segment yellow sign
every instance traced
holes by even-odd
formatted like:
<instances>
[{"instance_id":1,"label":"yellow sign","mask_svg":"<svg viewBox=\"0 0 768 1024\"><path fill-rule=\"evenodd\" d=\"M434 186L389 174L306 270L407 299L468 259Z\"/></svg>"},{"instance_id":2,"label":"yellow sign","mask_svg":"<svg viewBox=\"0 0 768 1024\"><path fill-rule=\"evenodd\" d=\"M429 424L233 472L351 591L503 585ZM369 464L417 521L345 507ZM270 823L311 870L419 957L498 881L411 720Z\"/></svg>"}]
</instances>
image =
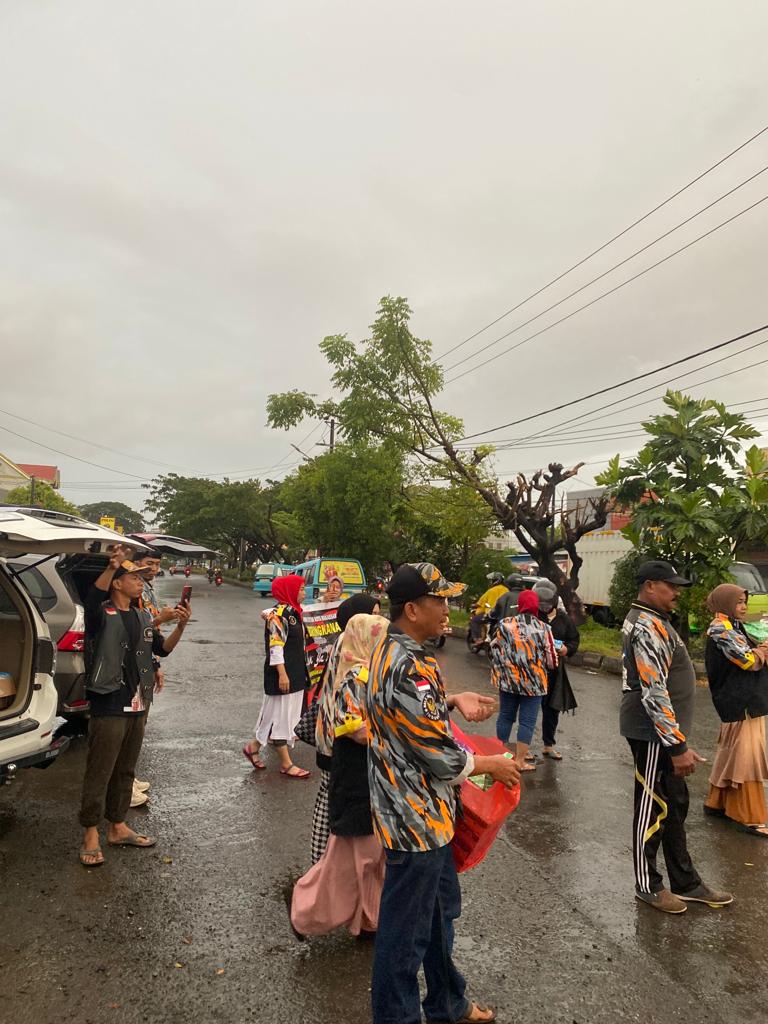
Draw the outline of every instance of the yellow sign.
<instances>
[{"instance_id":1,"label":"yellow sign","mask_svg":"<svg viewBox=\"0 0 768 1024\"><path fill-rule=\"evenodd\" d=\"M122 525L118 525L116 529L118 530L116 531L122 535L123 533L124 535L124 528Z\"/></svg>"},{"instance_id":2,"label":"yellow sign","mask_svg":"<svg viewBox=\"0 0 768 1024\"><path fill-rule=\"evenodd\" d=\"M102 516L99 521L100 525L106 528L114 530L116 522L114 517Z\"/></svg>"},{"instance_id":3,"label":"yellow sign","mask_svg":"<svg viewBox=\"0 0 768 1024\"><path fill-rule=\"evenodd\" d=\"M364 580L360 563L353 560L329 559L321 562L319 577L320 582L324 583L334 576L338 576L345 585L364 585Z\"/></svg>"}]
</instances>

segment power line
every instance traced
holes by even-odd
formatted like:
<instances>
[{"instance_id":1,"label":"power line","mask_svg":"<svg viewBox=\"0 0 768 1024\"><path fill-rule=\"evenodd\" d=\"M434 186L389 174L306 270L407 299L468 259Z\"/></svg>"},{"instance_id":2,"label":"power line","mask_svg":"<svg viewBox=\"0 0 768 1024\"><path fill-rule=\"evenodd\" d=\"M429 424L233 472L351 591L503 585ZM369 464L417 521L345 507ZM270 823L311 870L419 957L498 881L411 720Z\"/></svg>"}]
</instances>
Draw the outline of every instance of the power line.
<instances>
[{"instance_id":1,"label":"power line","mask_svg":"<svg viewBox=\"0 0 768 1024\"><path fill-rule=\"evenodd\" d=\"M499 353L457 375L446 382L446 386L487 365L570 319L579 313L587 309L675 257L762 204L768 199L767 195L656 262L581 306Z\"/></svg>"},{"instance_id":2,"label":"power line","mask_svg":"<svg viewBox=\"0 0 768 1024\"><path fill-rule=\"evenodd\" d=\"M133 455L78 436L67 433L10 412L6 410L0 410L0 414L10 417L72 440L79 441L93 447L137 461L175 469L184 469L189 467L180 467L146 457Z\"/></svg>"},{"instance_id":3,"label":"power line","mask_svg":"<svg viewBox=\"0 0 768 1024\"><path fill-rule=\"evenodd\" d=\"M768 329L768 323L729 339L708 347L664 365L614 384L533 414L490 428L462 437L457 441L465 441L488 434L535 419L608 393L635 382L648 378L666 370L723 348Z\"/></svg>"},{"instance_id":4,"label":"power line","mask_svg":"<svg viewBox=\"0 0 768 1024\"><path fill-rule=\"evenodd\" d=\"M677 376L630 395L624 397L606 405L601 406L602 411L607 409L653 390L658 387L664 387L689 375L693 372L697 372L725 361L732 356L726 356L708 363L694 370ZM692 390L714 381L718 382L728 377L765 364L768 360L762 360L704 380L687 386ZM574 417L555 425L550 429L554 430L566 425L574 423L593 415L595 410ZM739 355L768 343L768 339L749 347L736 354ZM631 406L626 406L621 413L651 403L646 400ZM527 436L519 440L525 441L540 437L543 431ZM593 418L602 419L613 414L603 412ZM654 402L664 396L660 395L649 401Z\"/></svg>"},{"instance_id":5,"label":"power line","mask_svg":"<svg viewBox=\"0 0 768 1024\"><path fill-rule=\"evenodd\" d=\"M558 282L657 212L667 205L762 135L768 130L768 126L765 126L749 138L646 213L597 248L498 317L456 345L436 357L436 361L444 358L474 339Z\"/></svg>"},{"instance_id":6,"label":"power line","mask_svg":"<svg viewBox=\"0 0 768 1024\"><path fill-rule=\"evenodd\" d=\"M52 447L13 431L4 426L0 425L0 430L47 450L93 467L102 469L112 473L116 472L113 467L108 467L89 461ZM146 477L126 472L122 475L143 481Z\"/></svg>"},{"instance_id":7,"label":"power line","mask_svg":"<svg viewBox=\"0 0 768 1024\"><path fill-rule=\"evenodd\" d=\"M768 165L760 170L679 223L600 274L574 290L565 296L496 339L445 369L446 374L494 347L501 341L511 336L550 312L629 262L715 206L758 177L768 171ZM518 345L507 348L505 352L510 352L523 345L524 341Z\"/></svg>"}]
</instances>

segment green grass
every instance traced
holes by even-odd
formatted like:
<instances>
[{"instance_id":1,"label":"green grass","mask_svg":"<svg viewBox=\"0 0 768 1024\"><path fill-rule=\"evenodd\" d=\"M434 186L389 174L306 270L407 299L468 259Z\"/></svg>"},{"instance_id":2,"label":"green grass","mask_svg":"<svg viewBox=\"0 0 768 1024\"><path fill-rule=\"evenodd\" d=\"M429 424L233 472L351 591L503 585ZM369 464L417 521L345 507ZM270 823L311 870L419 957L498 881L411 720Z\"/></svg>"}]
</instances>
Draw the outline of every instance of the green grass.
<instances>
[{"instance_id":1,"label":"green grass","mask_svg":"<svg viewBox=\"0 0 768 1024\"><path fill-rule=\"evenodd\" d=\"M609 628L597 624L593 619L589 618L585 624L579 628L581 640L580 645L580 650L587 651L592 651L606 656L617 657L621 655L621 631L617 628Z\"/></svg>"},{"instance_id":2,"label":"green grass","mask_svg":"<svg viewBox=\"0 0 768 1024\"><path fill-rule=\"evenodd\" d=\"M449 612L449 621L451 626L468 627L470 615L466 610L450 607Z\"/></svg>"}]
</instances>

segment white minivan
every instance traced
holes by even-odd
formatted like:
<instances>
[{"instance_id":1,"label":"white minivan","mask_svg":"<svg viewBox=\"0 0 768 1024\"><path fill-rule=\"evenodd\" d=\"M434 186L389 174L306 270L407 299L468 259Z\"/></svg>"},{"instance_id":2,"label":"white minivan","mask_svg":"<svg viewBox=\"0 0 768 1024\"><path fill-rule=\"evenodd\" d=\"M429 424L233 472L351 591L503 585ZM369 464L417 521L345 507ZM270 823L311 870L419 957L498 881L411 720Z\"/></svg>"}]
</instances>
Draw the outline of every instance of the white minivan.
<instances>
[{"instance_id":1,"label":"white minivan","mask_svg":"<svg viewBox=\"0 0 768 1024\"><path fill-rule=\"evenodd\" d=\"M22 767L47 766L68 744L67 738L55 739L53 735L57 710L57 692L53 680L56 651L43 616L8 562L18 555L38 555L42 558L74 553L103 554L113 545L125 543L125 538L117 533L77 517L40 510L33 515L0 506L0 781ZM142 546L131 540L132 546Z\"/></svg>"}]
</instances>

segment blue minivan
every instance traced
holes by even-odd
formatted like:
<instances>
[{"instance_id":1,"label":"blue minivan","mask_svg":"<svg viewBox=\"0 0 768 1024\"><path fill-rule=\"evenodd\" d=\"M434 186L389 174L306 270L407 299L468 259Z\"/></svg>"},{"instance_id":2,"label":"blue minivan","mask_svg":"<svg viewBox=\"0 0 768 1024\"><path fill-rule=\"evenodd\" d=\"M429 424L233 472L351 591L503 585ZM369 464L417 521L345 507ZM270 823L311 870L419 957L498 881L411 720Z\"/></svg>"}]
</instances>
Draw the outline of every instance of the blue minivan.
<instances>
[{"instance_id":1,"label":"blue minivan","mask_svg":"<svg viewBox=\"0 0 768 1024\"><path fill-rule=\"evenodd\" d=\"M253 583L252 590L262 596L271 596L271 591L272 581L277 577L290 574L294 571L294 566L284 563L262 563L257 567Z\"/></svg>"},{"instance_id":2,"label":"blue minivan","mask_svg":"<svg viewBox=\"0 0 768 1024\"><path fill-rule=\"evenodd\" d=\"M319 599L327 587L328 580L335 576L341 579L344 585L343 595L344 599L356 593L365 592L367 584L364 571L360 562L356 559L321 556L291 567L291 572L304 576L306 583L306 602L310 603Z\"/></svg>"}]
</instances>

